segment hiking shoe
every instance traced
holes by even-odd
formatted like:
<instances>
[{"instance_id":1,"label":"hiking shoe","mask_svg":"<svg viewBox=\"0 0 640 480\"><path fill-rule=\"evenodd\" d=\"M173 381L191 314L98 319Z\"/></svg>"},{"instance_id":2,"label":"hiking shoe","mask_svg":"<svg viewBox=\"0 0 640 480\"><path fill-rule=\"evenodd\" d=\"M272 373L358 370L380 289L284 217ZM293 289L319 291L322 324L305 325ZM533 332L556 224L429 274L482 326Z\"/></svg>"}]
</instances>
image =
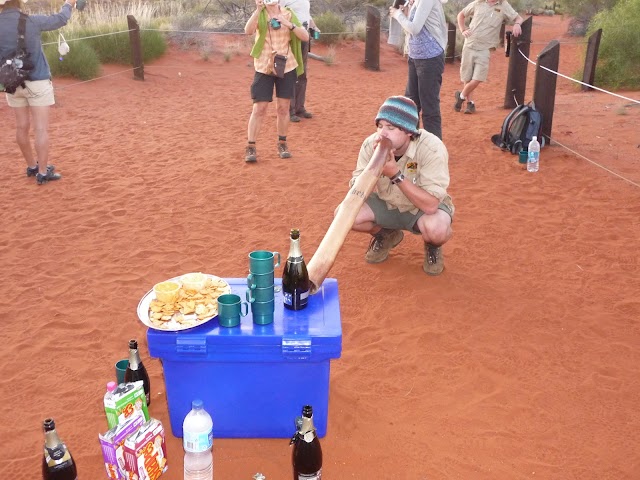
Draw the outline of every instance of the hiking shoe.
<instances>
[{"instance_id":1,"label":"hiking shoe","mask_svg":"<svg viewBox=\"0 0 640 480\"><path fill-rule=\"evenodd\" d=\"M313 118L313 114L305 110L297 113L297 116L303 118L308 119Z\"/></svg>"},{"instance_id":2,"label":"hiking shoe","mask_svg":"<svg viewBox=\"0 0 640 480\"><path fill-rule=\"evenodd\" d=\"M403 239L404 235L401 230L382 229L378 233L374 234L367 251L365 255L365 262L373 264L384 262L388 257L390 250L399 244Z\"/></svg>"},{"instance_id":3,"label":"hiking shoe","mask_svg":"<svg viewBox=\"0 0 640 480\"><path fill-rule=\"evenodd\" d=\"M292 156L288 149L287 144L286 142L281 142L280 140L277 145L278 155L279 153L280 158L284 159L289 158Z\"/></svg>"},{"instance_id":4,"label":"hiking shoe","mask_svg":"<svg viewBox=\"0 0 640 480\"><path fill-rule=\"evenodd\" d=\"M290 115L290 122L297 123L299 123L301 120L302 119L298 116L294 114L295 115Z\"/></svg>"},{"instance_id":5,"label":"hiking shoe","mask_svg":"<svg viewBox=\"0 0 640 480\"><path fill-rule=\"evenodd\" d=\"M454 109L456 112L460 112L465 99L461 98L461 91L456 91L455 94L455 98L456 100L454 105Z\"/></svg>"},{"instance_id":6,"label":"hiking shoe","mask_svg":"<svg viewBox=\"0 0 640 480\"><path fill-rule=\"evenodd\" d=\"M425 254L425 258L423 264L423 270L429 275L436 276L441 274L444 268L444 261L442 253L441 247L425 243L424 246Z\"/></svg>"},{"instance_id":7,"label":"hiking shoe","mask_svg":"<svg viewBox=\"0 0 640 480\"><path fill-rule=\"evenodd\" d=\"M50 181L58 180L62 178L62 174L56 173L52 170L47 170L47 173L43 175L44 174L37 173L36 176L36 181L38 185L41 185Z\"/></svg>"},{"instance_id":8,"label":"hiking shoe","mask_svg":"<svg viewBox=\"0 0 640 480\"><path fill-rule=\"evenodd\" d=\"M36 176L39 170L38 166L34 166L36 167L27 167L26 169L26 173L27 177L29 177ZM47 168L47 172L52 172L56 169L54 165L48 165Z\"/></svg>"},{"instance_id":9,"label":"hiking shoe","mask_svg":"<svg viewBox=\"0 0 640 480\"><path fill-rule=\"evenodd\" d=\"M254 145L249 145L246 147L245 154L245 162L250 163L255 163L257 160L257 153L256 146Z\"/></svg>"},{"instance_id":10,"label":"hiking shoe","mask_svg":"<svg viewBox=\"0 0 640 480\"><path fill-rule=\"evenodd\" d=\"M464 112L466 114L471 114L475 113L476 109L474 102L470 101L466 103L468 104L467 105L466 108Z\"/></svg>"}]
</instances>

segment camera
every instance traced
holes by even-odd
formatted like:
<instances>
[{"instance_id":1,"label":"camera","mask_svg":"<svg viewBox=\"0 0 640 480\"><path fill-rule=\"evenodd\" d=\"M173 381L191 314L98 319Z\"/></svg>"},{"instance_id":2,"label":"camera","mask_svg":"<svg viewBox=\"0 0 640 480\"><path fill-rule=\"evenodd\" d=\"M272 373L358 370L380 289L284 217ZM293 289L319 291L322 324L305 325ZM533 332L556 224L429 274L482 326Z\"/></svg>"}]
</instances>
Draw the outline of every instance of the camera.
<instances>
[{"instance_id":1,"label":"camera","mask_svg":"<svg viewBox=\"0 0 640 480\"><path fill-rule=\"evenodd\" d=\"M312 28L309 28L309 34L312 39L317 40L320 38L320 32Z\"/></svg>"},{"instance_id":2,"label":"camera","mask_svg":"<svg viewBox=\"0 0 640 480\"><path fill-rule=\"evenodd\" d=\"M394 0L393 7L394 8L398 9L402 8L406 4L406 0Z\"/></svg>"},{"instance_id":3,"label":"camera","mask_svg":"<svg viewBox=\"0 0 640 480\"><path fill-rule=\"evenodd\" d=\"M276 30L281 28L281 24L277 19L273 18L270 19L270 24L273 29Z\"/></svg>"}]
</instances>

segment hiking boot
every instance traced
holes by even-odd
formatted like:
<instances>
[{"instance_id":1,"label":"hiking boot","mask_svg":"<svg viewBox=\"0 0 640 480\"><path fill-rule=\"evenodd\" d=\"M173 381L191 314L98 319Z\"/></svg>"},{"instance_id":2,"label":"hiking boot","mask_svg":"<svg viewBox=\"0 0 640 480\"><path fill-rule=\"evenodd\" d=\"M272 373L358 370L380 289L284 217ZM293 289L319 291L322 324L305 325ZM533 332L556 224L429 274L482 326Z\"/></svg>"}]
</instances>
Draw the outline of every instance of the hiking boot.
<instances>
[{"instance_id":1,"label":"hiking boot","mask_svg":"<svg viewBox=\"0 0 640 480\"><path fill-rule=\"evenodd\" d=\"M27 177L29 177L36 176L39 170L38 166L34 166L36 167L27 167L26 169L26 173ZM52 172L56 169L54 165L48 165L47 168L47 172Z\"/></svg>"},{"instance_id":2,"label":"hiking boot","mask_svg":"<svg viewBox=\"0 0 640 480\"><path fill-rule=\"evenodd\" d=\"M467 105L466 108L464 112L466 114L471 114L475 113L476 109L474 102L470 101L466 103L468 104Z\"/></svg>"},{"instance_id":3,"label":"hiking boot","mask_svg":"<svg viewBox=\"0 0 640 480\"><path fill-rule=\"evenodd\" d=\"M456 91L455 94L455 98L456 100L454 105L454 109L456 112L460 112L465 99L461 98L461 91Z\"/></svg>"},{"instance_id":4,"label":"hiking boot","mask_svg":"<svg viewBox=\"0 0 640 480\"><path fill-rule=\"evenodd\" d=\"M254 145L249 145L246 147L245 154L245 162L250 163L255 163L257 160L257 153L256 146Z\"/></svg>"},{"instance_id":5,"label":"hiking boot","mask_svg":"<svg viewBox=\"0 0 640 480\"><path fill-rule=\"evenodd\" d=\"M423 270L429 275L436 276L441 274L444 268L444 261L442 253L441 246L436 246L429 244L425 243L424 246L425 254L425 258L423 264Z\"/></svg>"},{"instance_id":6,"label":"hiking boot","mask_svg":"<svg viewBox=\"0 0 640 480\"><path fill-rule=\"evenodd\" d=\"M309 119L313 117L313 114L305 110L297 113L297 116L302 118Z\"/></svg>"},{"instance_id":7,"label":"hiking boot","mask_svg":"<svg viewBox=\"0 0 640 480\"><path fill-rule=\"evenodd\" d=\"M37 173L36 176L36 181L38 185L41 185L50 181L58 180L62 178L62 174L56 173L52 170L47 170L47 173L43 175L44 174Z\"/></svg>"},{"instance_id":8,"label":"hiking boot","mask_svg":"<svg viewBox=\"0 0 640 480\"><path fill-rule=\"evenodd\" d=\"M382 229L378 233L374 234L367 251L365 255L365 262L373 264L384 262L388 257L390 250L399 244L403 239L404 235L401 230Z\"/></svg>"},{"instance_id":9,"label":"hiking boot","mask_svg":"<svg viewBox=\"0 0 640 480\"><path fill-rule=\"evenodd\" d=\"M287 144L286 142L279 141L277 145L278 155L279 153L280 158L284 159L289 158L292 156L288 149Z\"/></svg>"},{"instance_id":10,"label":"hiking boot","mask_svg":"<svg viewBox=\"0 0 640 480\"><path fill-rule=\"evenodd\" d=\"M290 115L290 122L295 123L299 123L301 120L302 119L298 116L294 114L295 115Z\"/></svg>"}]
</instances>

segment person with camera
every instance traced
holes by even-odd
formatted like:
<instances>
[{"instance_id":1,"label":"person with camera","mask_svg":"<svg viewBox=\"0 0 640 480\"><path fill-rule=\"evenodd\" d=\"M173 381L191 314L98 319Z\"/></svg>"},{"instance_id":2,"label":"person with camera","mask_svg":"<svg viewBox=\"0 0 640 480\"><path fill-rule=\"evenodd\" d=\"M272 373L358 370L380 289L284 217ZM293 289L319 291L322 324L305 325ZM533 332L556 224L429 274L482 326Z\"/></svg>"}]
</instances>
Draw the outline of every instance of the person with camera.
<instances>
[{"instance_id":1,"label":"person with camera","mask_svg":"<svg viewBox=\"0 0 640 480\"><path fill-rule=\"evenodd\" d=\"M414 101L421 115L424 129L442 139L442 124L440 106L440 94L447 41L447 24L442 3L448 0L411 0L407 3L396 1L393 6L389 8L389 15L398 22L409 35L408 42L408 76L405 95Z\"/></svg>"},{"instance_id":2,"label":"person with camera","mask_svg":"<svg viewBox=\"0 0 640 480\"><path fill-rule=\"evenodd\" d=\"M465 101L467 105L464 114L475 114L476 107L471 94L488 76L490 56L491 51L496 49L499 42L499 34L503 21L515 22L513 29L514 38L521 34L521 25L523 20L506 0L474 0L461 10L457 16L458 26L464 37L464 43L461 56L460 78L464 86L462 91L455 91L454 111L460 112ZM465 27L466 19L472 17L469 27Z\"/></svg>"},{"instance_id":3,"label":"person with camera","mask_svg":"<svg viewBox=\"0 0 640 480\"><path fill-rule=\"evenodd\" d=\"M6 93L7 104L14 110L16 122L16 141L27 164L26 173L28 177L35 176L37 185L60 179L61 175L55 172L55 167L49 164L49 141L48 132L50 107L55 101L50 69L42 48L41 32L56 30L67 24L77 0L66 0L57 14L47 15L26 15L24 42L27 55L23 64L33 67L28 71L28 79L12 93ZM18 42L18 27L23 5L27 0L0 0L0 62L4 63L16 53ZM35 138L35 156L34 156L29 135L32 122Z\"/></svg>"},{"instance_id":4,"label":"person with camera","mask_svg":"<svg viewBox=\"0 0 640 480\"><path fill-rule=\"evenodd\" d=\"M304 72L298 76L294 88L294 95L291 102L290 109L290 121L296 123L300 122L302 118L309 119L313 117L312 113L306 110L305 106L308 74L307 67L310 48L311 39L308 41L303 41L301 44ZM310 14L310 0L283 0L282 6L286 8L290 8L295 14L304 27L308 30L311 36L311 32L321 33Z\"/></svg>"},{"instance_id":5,"label":"person with camera","mask_svg":"<svg viewBox=\"0 0 640 480\"><path fill-rule=\"evenodd\" d=\"M441 140L433 134L416 126L419 118L417 107L410 98L403 96L391 96L383 103L374 119L378 131L366 138L361 146L356 167L349 185L354 185L356 179L366 168L381 137L391 140L391 150L374 189L360 209L352 227L354 231L369 233L373 236L365 256L365 261L372 264L384 262L388 258L390 250L397 246L404 238L403 230L421 236L424 243L423 271L429 275L439 275L444 269L442 247L453 235L451 226L455 208L447 191L450 181L447 149Z\"/></svg>"},{"instance_id":6,"label":"person with camera","mask_svg":"<svg viewBox=\"0 0 640 480\"><path fill-rule=\"evenodd\" d=\"M301 75L304 71L301 46L301 41L308 42L309 34L301 25L295 14L289 9L281 8L277 0L256 0L256 9L245 25L245 34L255 34L255 40L251 53L254 58L254 77L251 87L251 96L253 100L253 106L248 125L248 142L245 152L245 161L250 163L257 162L256 140L265 117L268 103L272 102L274 87L276 95L276 109L278 141L276 145L279 158L290 158L291 154L287 145L287 134L290 118L290 105L297 76Z\"/></svg>"}]
</instances>

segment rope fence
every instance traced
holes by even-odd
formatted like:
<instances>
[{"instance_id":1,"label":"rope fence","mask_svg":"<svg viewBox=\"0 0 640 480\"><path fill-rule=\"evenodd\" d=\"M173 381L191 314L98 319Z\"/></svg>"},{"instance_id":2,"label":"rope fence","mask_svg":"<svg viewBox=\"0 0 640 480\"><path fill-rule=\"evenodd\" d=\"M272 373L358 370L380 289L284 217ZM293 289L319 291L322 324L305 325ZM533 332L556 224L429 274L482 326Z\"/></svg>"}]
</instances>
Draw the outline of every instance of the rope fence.
<instances>
[{"instance_id":1,"label":"rope fence","mask_svg":"<svg viewBox=\"0 0 640 480\"><path fill-rule=\"evenodd\" d=\"M640 106L640 100L633 99L595 86L575 79L540 64L541 68L555 75L612 96ZM640 184L637 183L628 178L621 175L563 144L556 139L549 136L550 140L571 153L600 168L604 171L621 179L636 187L640 188ZM223 31L184 30L162 29L140 29L140 31L155 31L165 33L199 34L218 35L245 35L243 31ZM135 67L123 70L91 79L59 87L54 87L58 90L62 90L88 83L134 71L140 67ZM95 38L132 32L133 28L119 31L83 37L72 38L67 41L74 42ZM518 47L519 54L531 64L537 67L538 63L532 60ZM343 35L347 34L351 35L355 32L322 32L323 35ZM153 68L165 68L184 69L184 66L165 66L159 67L147 66ZM361 62L341 62L341 65L363 64ZM583 44L587 42L557 42L568 44ZM43 43L43 45L53 45L58 42ZM455 55L454 58L459 58L461 55ZM534 44L537 42L530 42L529 43Z\"/></svg>"}]
</instances>

